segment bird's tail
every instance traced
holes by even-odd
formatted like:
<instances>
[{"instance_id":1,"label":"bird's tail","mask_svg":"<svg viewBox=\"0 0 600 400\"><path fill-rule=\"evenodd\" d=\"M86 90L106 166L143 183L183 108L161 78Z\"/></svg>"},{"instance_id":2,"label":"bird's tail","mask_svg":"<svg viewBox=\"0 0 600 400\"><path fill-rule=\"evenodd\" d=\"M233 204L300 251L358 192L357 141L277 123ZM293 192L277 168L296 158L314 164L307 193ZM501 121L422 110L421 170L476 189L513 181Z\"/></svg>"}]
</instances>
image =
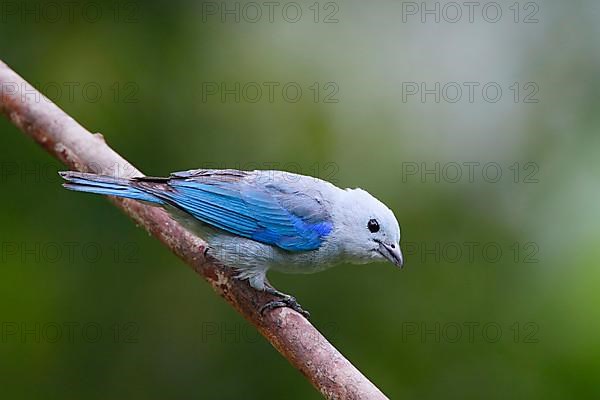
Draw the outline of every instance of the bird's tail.
<instances>
[{"instance_id":1,"label":"bird's tail","mask_svg":"<svg viewBox=\"0 0 600 400\"><path fill-rule=\"evenodd\" d=\"M132 185L132 180L126 179L80 172L67 171L65 172L59 172L60 176L68 181L62 185L69 190L107 195L139 200L157 204L163 203L159 198Z\"/></svg>"}]
</instances>

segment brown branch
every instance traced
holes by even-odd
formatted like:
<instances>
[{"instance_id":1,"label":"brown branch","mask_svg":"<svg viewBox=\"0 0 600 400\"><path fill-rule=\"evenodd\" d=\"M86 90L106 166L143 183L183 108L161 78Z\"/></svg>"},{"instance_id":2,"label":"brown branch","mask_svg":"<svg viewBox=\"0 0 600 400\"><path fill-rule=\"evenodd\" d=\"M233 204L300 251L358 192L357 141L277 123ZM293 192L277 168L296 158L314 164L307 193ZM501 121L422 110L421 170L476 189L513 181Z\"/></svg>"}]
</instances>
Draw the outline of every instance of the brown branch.
<instances>
[{"instance_id":1,"label":"brown branch","mask_svg":"<svg viewBox=\"0 0 600 400\"><path fill-rule=\"evenodd\" d=\"M161 209L144 205L136 201L124 199L110 199L136 222L157 238L209 282L213 289L228 301L238 312L255 326L263 336L328 399L386 399L385 395L363 375L301 315L287 308L276 309L262 316L257 312L259 306L270 300L269 296L250 288L248 284L232 278L232 270L217 263L209 257L204 256L207 245L204 241L190 233L173 220ZM108 146L100 134L93 135L36 90L0 60L0 110L20 129L71 169L113 175L142 175L139 171Z\"/></svg>"}]
</instances>

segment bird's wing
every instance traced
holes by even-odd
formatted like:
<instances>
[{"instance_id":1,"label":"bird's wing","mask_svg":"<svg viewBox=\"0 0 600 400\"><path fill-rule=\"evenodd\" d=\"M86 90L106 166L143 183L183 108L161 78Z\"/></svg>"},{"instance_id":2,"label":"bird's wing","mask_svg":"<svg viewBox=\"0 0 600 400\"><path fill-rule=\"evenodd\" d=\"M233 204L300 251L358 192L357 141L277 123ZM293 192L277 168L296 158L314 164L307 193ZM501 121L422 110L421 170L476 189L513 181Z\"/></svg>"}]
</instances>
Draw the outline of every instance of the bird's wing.
<instances>
[{"instance_id":1,"label":"bird's wing","mask_svg":"<svg viewBox=\"0 0 600 400\"><path fill-rule=\"evenodd\" d=\"M213 170L192 170L174 173L168 178L137 178L132 184L136 187L151 194L184 211L204 223L231 233L291 251L304 251L317 249L333 228L330 215L327 211L327 204L319 190L310 190L309 182L302 183L302 179L315 179L305 177L292 181L283 177L290 175L268 176L261 171Z\"/></svg>"}]
</instances>

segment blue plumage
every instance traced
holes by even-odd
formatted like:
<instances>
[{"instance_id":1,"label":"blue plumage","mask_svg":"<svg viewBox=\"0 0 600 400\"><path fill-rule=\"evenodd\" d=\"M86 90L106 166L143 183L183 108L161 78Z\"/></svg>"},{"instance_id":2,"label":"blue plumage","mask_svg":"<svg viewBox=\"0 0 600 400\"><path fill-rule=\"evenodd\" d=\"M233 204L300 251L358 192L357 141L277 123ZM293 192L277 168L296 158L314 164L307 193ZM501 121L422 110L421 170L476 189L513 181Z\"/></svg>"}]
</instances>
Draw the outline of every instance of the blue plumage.
<instances>
[{"instance_id":1,"label":"blue plumage","mask_svg":"<svg viewBox=\"0 0 600 400\"><path fill-rule=\"evenodd\" d=\"M67 182L63 185L70 190L115 196L139 200L163 207L177 220L207 241L211 255L222 263L238 270L237 278L246 279L254 289L267 291L281 299L262 305L261 311L285 305L304 313L293 297L280 292L271 287L266 278L268 269L294 273L307 273L319 271L341 262L362 263L378 260L388 260L399 267L403 266L403 257L399 245L400 229L393 212L377 199L361 189L342 189L320 179L278 171L196 170L175 172L166 178L140 177L125 179L75 172L64 172L60 174Z\"/></svg>"},{"instance_id":2,"label":"blue plumage","mask_svg":"<svg viewBox=\"0 0 600 400\"><path fill-rule=\"evenodd\" d=\"M68 189L129 198L160 204L168 204L184 211L203 223L228 232L290 251L306 251L318 249L333 227L329 214L312 208L319 207L319 203L307 201L306 194L286 191L271 183L267 184L247 174L207 173L201 170L194 175L188 171L174 174L169 178L138 178L129 180L72 172L64 173L63 177L69 181L65 185ZM298 197L304 201L301 208L293 197Z\"/></svg>"},{"instance_id":3,"label":"blue plumage","mask_svg":"<svg viewBox=\"0 0 600 400\"><path fill-rule=\"evenodd\" d=\"M62 185L66 188L75 191L85 192L106 195L121 197L150 202L158 204L163 204L159 199L140 190L126 185L124 180L114 179L116 178L88 174L68 172L64 172L60 175L69 181Z\"/></svg>"}]
</instances>

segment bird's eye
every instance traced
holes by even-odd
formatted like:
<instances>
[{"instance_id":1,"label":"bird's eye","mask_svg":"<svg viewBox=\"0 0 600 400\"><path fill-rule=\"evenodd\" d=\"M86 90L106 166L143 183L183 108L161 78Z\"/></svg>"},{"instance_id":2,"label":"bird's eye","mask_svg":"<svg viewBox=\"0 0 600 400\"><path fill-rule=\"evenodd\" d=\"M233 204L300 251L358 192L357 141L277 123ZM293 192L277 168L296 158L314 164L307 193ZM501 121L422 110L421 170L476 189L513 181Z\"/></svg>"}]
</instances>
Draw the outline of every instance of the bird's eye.
<instances>
[{"instance_id":1,"label":"bird's eye","mask_svg":"<svg viewBox=\"0 0 600 400\"><path fill-rule=\"evenodd\" d=\"M375 233L379 231L380 229L380 227L378 221L375 219L370 219L367 226L368 228L371 233Z\"/></svg>"}]
</instances>

